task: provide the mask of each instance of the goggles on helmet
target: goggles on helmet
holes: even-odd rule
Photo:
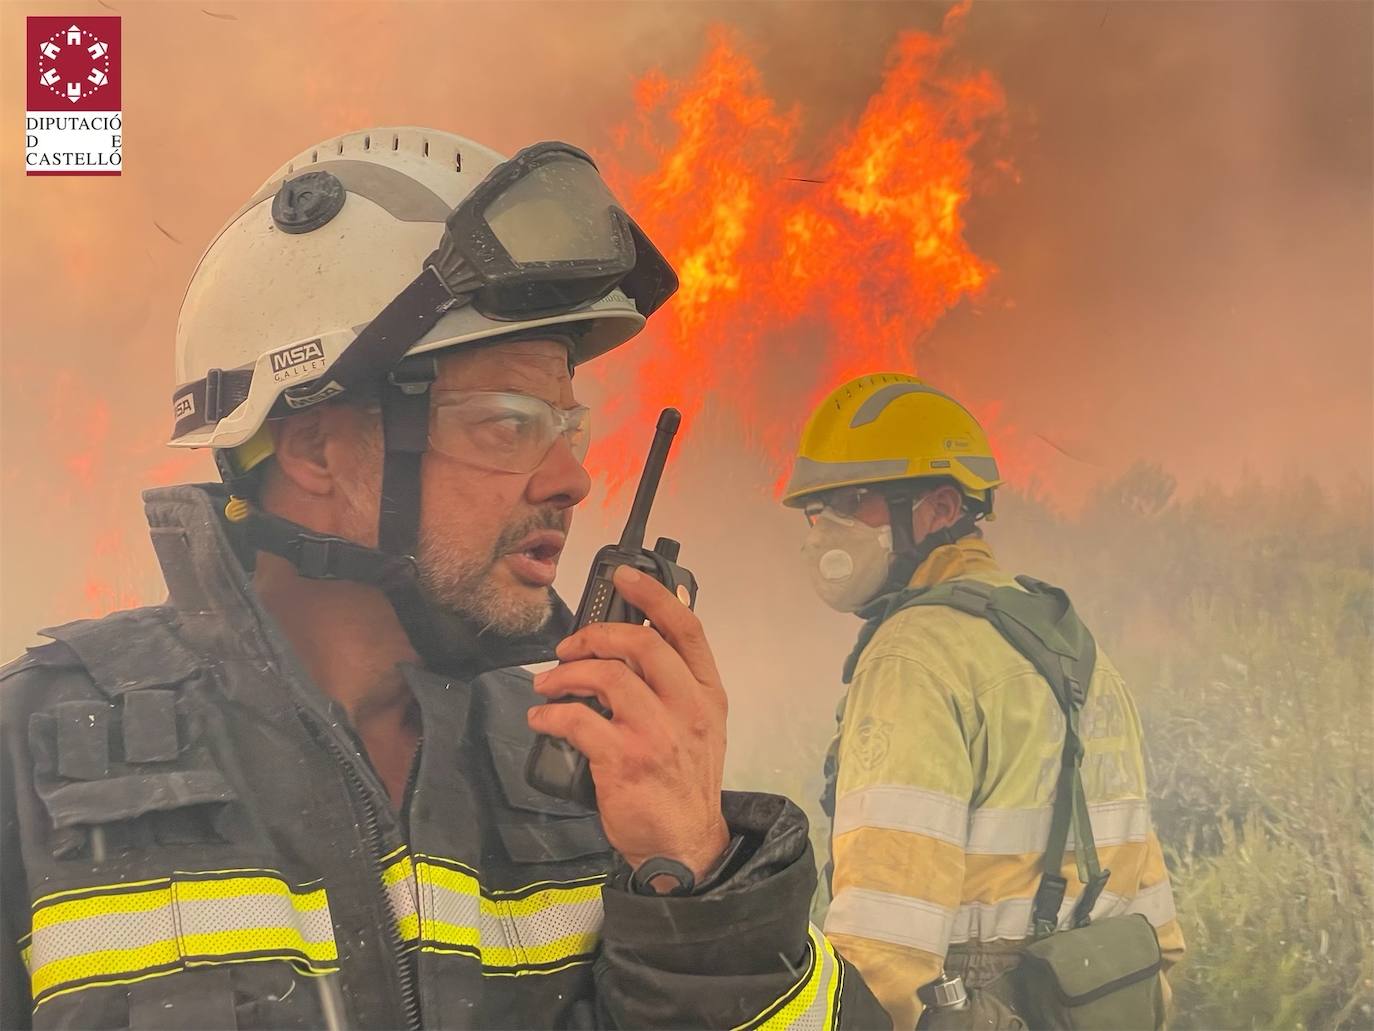
[[[566,439],[574,458],[581,463],[590,441],[590,410],[581,404],[564,410],[530,395],[498,392],[435,389],[431,390],[429,449],[472,466],[513,473],[529,473],[536,469],[561,437]]]
[[[513,320],[563,313],[599,300],[617,286],[634,302],[641,315],[648,317],[677,289],[677,279],[670,266],[635,222],[628,216],[600,176],[593,160],[579,148],[558,141],[529,146],[493,170],[449,215],[439,247],[427,260],[459,303],[470,303],[486,318]]]

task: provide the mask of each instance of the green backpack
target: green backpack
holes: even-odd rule
[[[1081,774],[1084,747],[1079,734],[1079,718],[1096,663],[1096,644],[1062,590],[1024,575],[1016,580],[1025,590],[966,580],[949,581],[927,588],[902,591],[878,599],[860,614],[867,620],[845,667],[845,682],[850,681],[860,655],[880,625],[900,610],[921,605],[944,605],[987,620],[1046,679],[1066,717],[1066,734],[1042,876],[1033,903],[1033,940],[1025,949],[1015,974],[1015,1012],[1034,1029],[1091,1029],[1095,1031],[1153,1031],[1164,1026],[1164,1005],[1160,981],[1161,955],[1154,929],[1143,915],[1135,914],[1090,921],[1090,914],[1111,873],[1099,866]],[[1070,929],[1058,931],[1059,915],[1068,884],[1060,872],[1071,826],[1075,835],[1077,874],[1085,889],[1074,906]]]

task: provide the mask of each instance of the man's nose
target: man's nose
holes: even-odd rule
[[[527,489],[527,500],[532,504],[551,504],[558,508],[568,508],[579,504],[588,495],[590,488],[590,477],[583,465],[574,455],[566,438],[560,436],[531,477]]]

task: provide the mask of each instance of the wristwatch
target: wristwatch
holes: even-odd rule
[[[734,872],[735,860],[739,858],[744,839],[743,835],[735,834],[725,849],[699,883],[686,865],[676,860],[659,856],[652,857],[630,872],[626,884],[630,893],[651,897],[679,897],[704,894],[724,881]],[[662,875],[677,881],[674,887],[665,892],[660,892],[654,888],[653,882]]]

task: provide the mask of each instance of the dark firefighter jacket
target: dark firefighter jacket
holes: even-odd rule
[[[0,1027],[10,1028],[400,1028],[757,1027],[811,1029],[890,1026],[873,998],[807,918],[815,876],[804,815],[776,796],[726,793],[725,816],[749,855],[727,880],[701,896],[659,899],[629,894],[612,879],[613,858],[595,813],[539,794],[524,782],[523,765],[532,740],[523,715],[538,699],[517,663],[551,657],[548,641],[486,646],[466,679],[408,669],[424,735],[402,812],[396,813],[342,713],[314,687],[250,589],[251,581],[218,514],[213,488],[182,486],[145,494],[151,533],[170,591],[169,603],[44,631],[52,639],[0,672],[3,803]]]

